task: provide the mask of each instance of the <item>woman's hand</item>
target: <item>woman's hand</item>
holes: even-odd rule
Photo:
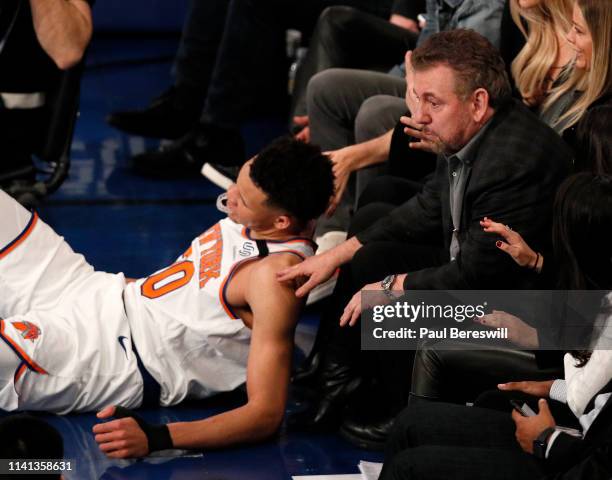
[[[543,258],[530,248],[519,233],[514,231],[508,226],[494,221],[486,217],[479,223],[487,233],[495,233],[501,236],[506,241],[496,241],[496,247],[510,255],[517,264],[522,267],[526,267],[534,269],[541,266],[537,265],[539,258]]]

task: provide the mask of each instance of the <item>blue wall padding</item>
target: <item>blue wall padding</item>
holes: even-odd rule
[[[96,0],[93,13],[96,31],[147,32],[175,32],[181,31],[189,0]],[[211,1],[209,0],[193,0],[197,1]]]

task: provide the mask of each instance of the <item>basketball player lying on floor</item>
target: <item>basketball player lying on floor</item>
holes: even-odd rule
[[[294,294],[295,284],[277,282],[275,272],[296,264],[315,252],[309,236],[311,221],[324,212],[334,189],[331,163],[316,147],[280,138],[243,166],[236,184],[228,192],[228,216],[199,236],[174,264],[146,278],[127,283],[123,275],[96,271],[46,224],[0,191],[0,360],[0,410],[41,410],[62,413],[100,410],[98,417],[111,420],[94,426],[95,439],[104,453],[113,458],[138,457],[159,449],[219,447],[264,439],[276,433],[284,414],[292,358],[293,336],[301,305]],[[128,410],[152,401],[153,405],[172,406],[187,398],[203,398],[238,387],[246,381],[249,402],[238,408],[198,421],[151,426]]]

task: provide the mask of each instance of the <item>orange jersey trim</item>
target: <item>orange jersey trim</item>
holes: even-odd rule
[[[27,366],[23,361],[17,369],[14,376],[14,384],[16,384],[23,374],[27,369]]]
[[[36,224],[39,216],[35,213],[33,213],[31,218],[25,228],[17,238],[7,245],[7,246],[0,250],[0,260],[5,257],[19,246],[30,234],[34,228]]]
[[[0,318],[0,336],[17,355],[27,366],[27,367],[36,372],[42,374],[47,374],[47,372],[29,357],[13,339],[6,334],[5,329],[5,321]]]

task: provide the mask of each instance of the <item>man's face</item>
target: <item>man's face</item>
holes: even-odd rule
[[[456,152],[466,145],[478,129],[472,117],[472,107],[470,99],[463,100],[457,96],[454,89],[455,81],[455,74],[450,67],[443,65],[438,65],[428,69],[414,72],[413,90],[417,100],[416,110],[413,114],[413,119],[423,125],[423,131],[438,138],[440,151],[446,154],[451,154]]]
[[[273,228],[275,219],[282,213],[267,204],[267,195],[250,179],[250,169],[253,159],[251,159],[242,167],[238,176],[236,183],[229,188],[228,193],[227,206],[229,211],[228,216],[232,220],[256,231]]]

